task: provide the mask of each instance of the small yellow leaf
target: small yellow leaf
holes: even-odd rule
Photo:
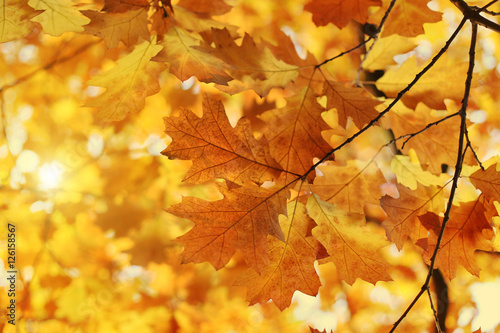
[[[399,183],[413,190],[417,190],[417,182],[425,186],[434,185],[442,185],[449,178],[446,174],[441,174],[441,176],[437,176],[428,171],[423,170],[420,164],[415,163],[411,161],[409,156],[397,155],[393,158],[391,164],[391,168],[392,172],[396,174],[397,179]]]

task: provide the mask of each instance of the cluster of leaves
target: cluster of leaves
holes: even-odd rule
[[[427,0],[289,1],[265,2],[215,0],[211,1],[107,0],[76,5],[68,0],[5,0],[0,15],[4,78],[1,86],[3,135],[0,197],[3,220],[18,223],[22,293],[19,309],[25,331],[36,325],[40,331],[194,331],[215,329],[286,331],[305,328],[276,311],[286,312],[296,291],[315,297],[323,289],[325,309],[347,298],[351,318],[344,319],[345,329],[362,330],[369,287],[358,281],[415,285],[415,293],[404,296],[401,312],[380,321],[379,328],[412,330],[444,325],[435,300],[429,292],[430,306],[417,300],[429,289],[435,268],[441,271],[450,286],[463,269],[478,277],[481,267],[491,265],[486,280],[498,277],[498,241],[500,177],[497,144],[492,139],[499,124],[496,111],[498,49],[476,46],[476,38],[498,43],[498,26],[494,20],[496,2],[468,4],[462,1],[433,1],[430,9]],[[67,180],[55,190],[43,189],[32,174],[37,165],[57,159],[62,160]],[[458,310],[472,302],[467,295],[453,299],[447,326],[458,327]],[[415,320],[402,321],[414,305],[429,312],[423,323]],[[259,319],[239,296],[246,293],[247,303],[260,305]],[[405,253],[404,264],[390,249],[394,248]],[[158,153],[164,137],[167,149]],[[461,32],[468,23],[473,33]],[[5,333],[13,328],[0,324]]]

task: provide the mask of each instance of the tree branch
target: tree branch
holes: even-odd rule
[[[500,25],[480,15],[481,12],[494,3],[498,1],[496,0],[492,1],[488,4],[482,8],[472,7],[467,4],[464,0],[450,0],[463,14],[465,18],[469,20],[473,23],[483,26],[489,29],[500,33]]]
[[[436,247],[430,261],[429,270],[425,281],[420,291],[399,319],[395,322],[393,327],[390,332],[394,332],[397,327],[406,316],[422,295],[429,287],[430,281],[433,275],[434,267],[437,256],[450,215],[463,164],[463,159],[465,152],[465,139],[467,127],[466,120],[466,111],[472,82],[473,70],[475,63],[475,51],[477,36],[477,24],[472,21],[472,33],[469,54],[469,66],[465,86],[464,97],[462,101],[462,106],[459,112],[461,119],[457,158],[453,180],[448,203],[444,216],[441,229],[437,239]]]

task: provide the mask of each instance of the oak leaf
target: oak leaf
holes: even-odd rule
[[[490,242],[494,236],[494,231],[486,218],[485,214],[486,210],[479,198],[478,200],[469,202],[461,203],[459,207],[454,206],[451,211],[449,220],[446,226],[439,251],[436,259],[435,266],[441,269],[446,276],[450,279],[455,277],[458,266],[459,264],[472,274],[479,276],[480,269],[475,260],[474,253],[477,250],[481,250],[490,251],[492,248]],[[442,227],[443,218],[431,212],[419,216],[420,222],[428,229],[432,231],[427,242],[428,248],[422,257],[429,263],[437,243],[437,239]]]
[[[389,66],[398,64],[394,60],[394,56],[407,53],[414,49],[416,45],[412,40],[398,35],[392,35],[387,37],[379,38],[373,45],[370,52],[364,57],[366,57],[363,63],[363,68],[367,70],[385,70]]]
[[[423,170],[420,164],[412,162],[409,156],[400,155],[396,155],[391,162],[391,170],[396,176],[399,183],[413,190],[417,190],[417,182],[425,186],[434,185],[443,185],[445,181],[450,177],[445,174],[441,174],[439,177],[433,174],[428,171]]]
[[[348,87],[341,83],[326,80],[323,93],[327,96],[327,108],[336,108],[338,116],[339,125],[344,128],[346,127],[348,118],[352,118],[355,125],[359,128],[361,128],[379,115],[379,112],[374,107],[380,103],[380,102],[370,97],[363,89],[355,87]]]
[[[324,26],[329,23],[333,23],[340,28],[345,28],[351,19],[363,24],[368,20],[368,10],[370,6],[379,6],[383,3],[379,0],[355,0],[351,1],[337,0],[312,0],[304,6],[304,10],[311,12],[313,15],[313,22],[318,26]]]
[[[328,164],[319,166],[322,175],[315,178],[314,183],[311,187],[313,192],[318,195],[321,199],[335,205],[340,209],[348,212],[364,214],[364,204],[378,204],[382,193],[379,186],[385,183],[386,181],[380,170],[373,164],[368,165],[362,169],[358,167],[354,161],[349,161],[346,166],[340,166]]]
[[[92,21],[84,27],[86,32],[95,36],[103,38],[108,48],[116,48],[121,40],[125,46],[132,46],[136,44],[140,38],[143,40],[149,40],[149,34],[147,18],[147,11],[143,8],[132,10],[120,13],[106,13],[89,10],[83,11],[81,12]]]
[[[44,32],[54,36],[59,36],[66,32],[79,32],[84,31],[83,25],[89,24],[90,20],[79,12],[70,0],[29,0],[28,4],[36,10],[44,11],[40,14],[30,20],[42,24]]]
[[[183,263],[192,262],[198,263],[208,261],[218,270],[226,265],[238,249],[243,253],[247,265],[260,273],[269,265],[267,238],[269,234],[283,242],[285,238],[279,224],[279,214],[286,214],[286,189],[282,187],[278,188],[263,188],[256,186],[247,186],[239,187],[225,183],[218,183],[219,191],[225,196],[222,200],[210,202],[191,197],[184,197],[181,203],[167,208],[168,212],[180,217],[187,218],[194,222],[194,227],[185,234],[179,237],[178,241],[185,246],[182,256]]]
[[[385,238],[369,230],[365,224],[364,215],[355,213],[348,213],[337,208],[333,205],[320,199],[317,195],[312,195],[307,202],[307,210],[312,219],[319,225],[311,231],[313,236],[324,246],[330,256],[319,261],[320,265],[331,261],[335,264],[340,278],[351,285],[359,278],[374,284],[378,281],[387,281],[392,280],[386,270],[390,267],[378,251],[389,244]]]
[[[397,184],[397,188],[399,193],[399,199],[386,195],[380,201],[382,208],[387,214],[387,218],[382,224],[386,232],[388,239],[395,243],[398,249],[402,249],[405,241],[408,237],[414,242],[420,239],[427,237],[427,231],[422,225],[418,217],[428,212],[441,213],[444,209],[444,202],[442,190],[434,186],[424,187],[421,185],[417,184],[417,189],[413,191],[404,186]]]
[[[0,3],[0,43],[4,43],[10,41],[24,37],[30,33],[35,28],[35,24],[29,20],[40,13],[29,6],[25,0],[5,0]]]
[[[479,170],[470,175],[469,178],[472,184],[478,189],[488,198],[492,198],[500,203],[500,173],[497,169],[497,165],[495,164],[489,167],[485,170]]]
[[[427,167],[426,170],[436,174],[441,174],[441,164],[452,165],[456,162],[456,152],[458,148],[458,138],[460,126],[460,121],[459,117],[455,117],[446,120],[436,125],[429,128],[424,132],[409,139],[403,145],[398,145],[404,154],[408,154],[411,148],[416,152],[419,160],[422,166]],[[420,103],[414,111],[401,108],[394,109],[388,116],[388,121],[383,122],[384,126],[391,129],[396,137],[415,133],[425,128],[428,124],[439,120],[439,118],[432,116],[432,110]]]
[[[93,77],[86,84],[108,88],[105,92],[96,98],[86,104],[90,107],[100,107],[98,117],[106,121],[116,121],[121,120],[126,117],[129,113],[141,111],[145,104],[145,98],[158,92],[160,88],[157,77],[161,71],[167,68],[165,64],[150,61],[163,47],[156,44],[156,37],[150,42],[146,41],[136,46],[132,52],[118,61],[116,66],[109,70]]]
[[[428,0],[402,0],[396,2],[384,25],[382,36],[388,36],[394,34],[407,37],[414,37],[424,33],[423,23],[433,23],[441,21],[441,14],[434,11],[427,7]]]
[[[316,295],[321,284],[314,267],[314,260],[324,257],[324,250],[317,240],[311,236],[311,229],[316,226],[313,220],[306,214],[304,205],[299,202],[289,202],[288,207],[288,217],[280,215],[280,224],[284,234],[286,235],[284,241],[272,237],[268,237],[269,247],[269,265],[259,274],[253,270],[249,269],[237,278],[234,284],[247,287],[247,299],[251,305],[257,303],[266,303],[270,298],[279,309],[283,310],[289,306],[295,291],[299,291],[312,296]]]
[[[323,158],[331,149],[320,133],[330,128],[322,118],[321,115],[326,110],[317,102],[315,94],[309,88],[304,88],[299,94],[288,99],[286,107],[268,111],[262,114],[260,118],[266,122],[268,126],[264,133],[269,142],[271,153],[286,171],[300,175],[305,173],[313,164],[313,158]]]
[[[151,5],[148,0],[104,0],[104,6],[102,10],[103,11],[111,13],[115,13],[124,12],[132,10],[137,10],[141,8],[147,8]]]
[[[215,45],[212,54],[225,62],[230,67],[229,75],[237,80],[229,82],[229,87],[220,86],[219,89],[230,94],[234,94],[245,90],[252,89],[262,97],[267,95],[272,88],[283,88],[289,83],[295,80],[298,74],[298,66],[292,65],[276,58],[271,51],[263,43],[257,44],[251,36],[246,33],[240,45],[237,45],[234,39],[226,28],[223,29],[212,29],[211,40]]]
[[[221,15],[226,13],[231,10],[232,6],[228,5],[224,0],[181,0],[177,5],[191,10],[195,12],[200,13],[211,15]]]
[[[218,58],[213,55],[213,49],[204,46],[203,40],[194,33],[190,33],[179,26],[163,35],[163,39],[161,43],[164,47],[153,60],[170,63],[170,72],[183,81],[188,80],[191,76],[195,76],[199,81],[207,83],[214,83],[222,85],[227,85],[233,78],[227,73],[228,65]]]
[[[250,127],[250,122],[245,118],[240,119],[235,128],[231,126],[225,112],[222,102],[207,97],[203,98],[203,118],[199,117],[189,110],[182,109],[179,117],[164,117],[166,132],[174,141],[161,153],[171,158],[176,158],[186,160],[192,160],[193,164],[186,174],[183,180],[192,183],[200,183],[217,178],[222,178],[238,184],[243,184],[249,180],[261,184],[267,180],[274,180],[280,175],[282,168],[271,155],[265,139],[256,140]]]

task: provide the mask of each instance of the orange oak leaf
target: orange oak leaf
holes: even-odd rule
[[[136,45],[140,37],[143,40],[149,40],[149,35],[147,15],[147,10],[143,8],[117,13],[106,13],[89,10],[81,11],[84,15],[91,19],[90,23],[84,27],[86,32],[95,36],[103,38],[108,48],[114,48],[118,47],[120,40],[126,46],[131,46]]]
[[[458,265],[462,266],[473,275],[479,276],[480,269],[475,260],[474,253],[477,250],[491,251],[492,247],[490,242],[494,236],[494,231],[487,220],[485,214],[486,210],[483,204],[478,200],[469,202],[461,203],[459,207],[454,206],[451,211],[449,220],[446,226],[439,251],[436,258],[435,267],[439,267],[450,280],[455,277]],[[443,218],[431,212],[429,212],[419,217],[422,224],[428,229],[432,231],[428,241],[428,251],[424,252],[423,258],[429,263],[435,249],[437,242],[437,235],[439,235],[441,229]]]
[[[424,33],[423,23],[433,23],[441,21],[441,14],[432,10],[427,6],[428,0],[402,0],[396,2],[384,25],[382,33],[383,36],[388,36],[393,34],[397,34],[401,36],[414,37]],[[385,9],[382,10],[385,14]]]
[[[212,202],[190,197],[184,197],[181,203],[167,208],[168,212],[180,217],[187,218],[194,222],[194,227],[185,234],[179,237],[178,241],[185,247],[182,257],[183,263],[192,262],[198,263],[208,261],[217,269],[224,267],[238,249],[243,253],[247,265],[251,267],[258,272],[262,272],[269,264],[267,237],[269,235],[273,236],[282,242],[285,238],[279,224],[278,214],[286,214],[286,189],[282,187],[278,188],[263,188],[256,186],[238,187],[234,184],[218,183],[219,190],[225,197],[221,200]]]
[[[212,29],[211,39],[206,42],[215,44],[215,49],[212,50],[212,54],[225,62],[230,68],[228,74],[234,78],[238,79],[229,83],[229,87],[220,86],[219,89],[230,94],[234,94],[244,90],[253,89],[256,93],[262,97],[267,95],[272,88],[278,87],[283,88],[289,83],[295,80],[298,74],[298,66],[289,64],[276,58],[269,48],[262,43],[257,44],[251,36],[246,33],[240,45],[236,44],[235,40],[227,29],[223,29]]]
[[[399,194],[399,198],[394,198],[387,195],[381,198],[380,202],[383,209],[387,214],[387,218],[382,224],[386,231],[388,239],[394,242],[399,250],[402,249],[405,241],[408,237],[414,242],[427,237],[427,231],[422,225],[417,216],[430,212],[438,213],[444,211],[444,202],[442,189],[433,186],[425,187],[420,184],[417,185],[417,189],[413,191],[402,185],[396,184]]]
[[[150,42],[146,41],[136,46],[132,52],[118,61],[116,66],[109,70],[93,77],[87,82],[90,85],[108,88],[105,92],[96,98],[90,101],[86,106],[93,107],[100,107],[98,117],[106,121],[116,121],[124,119],[130,112],[139,112],[144,108],[145,102],[145,98],[158,92],[160,88],[157,77],[160,72],[166,68],[165,64],[150,61],[163,47],[156,44],[156,37]]]
[[[314,183],[311,187],[313,192],[317,194],[321,199],[335,205],[340,209],[348,212],[364,214],[364,204],[378,204],[382,193],[379,186],[386,182],[385,178],[379,169],[372,163],[371,163],[361,170],[354,161],[349,161],[346,166],[340,166],[328,164],[324,165],[318,167],[322,175],[315,178]]]
[[[497,165],[495,164],[489,167],[485,170],[480,169],[469,176],[471,183],[485,195],[488,199],[492,198],[500,203],[500,173],[497,169]]]
[[[235,285],[247,287],[247,300],[251,305],[257,303],[265,304],[271,298],[275,304],[281,311],[290,306],[293,294],[297,290],[309,295],[316,295],[321,284],[314,267],[314,261],[322,257],[326,254],[323,247],[311,235],[311,229],[317,225],[305,212],[305,208],[302,203],[293,201],[288,204],[288,217],[280,215],[280,224],[285,236],[284,242],[273,237],[268,237],[269,247],[269,265],[259,274],[250,268],[236,279]]]
[[[305,173],[313,164],[313,157],[321,158],[329,152],[331,148],[321,135],[321,132],[330,128],[322,118],[321,115],[325,110],[316,100],[316,96],[311,89],[304,88],[301,93],[288,99],[287,104],[284,108],[276,109],[265,112],[259,117],[267,123],[268,127],[264,133],[270,144],[271,153],[286,171],[300,175]]]
[[[359,278],[374,284],[378,281],[388,281],[392,279],[386,271],[390,266],[383,258],[379,252],[380,249],[390,244],[382,235],[370,231],[365,224],[365,220],[363,214],[347,213],[337,208],[333,205],[320,199],[316,194],[309,198],[307,205],[307,210],[309,214],[318,226],[311,231],[313,235],[326,249],[330,256],[319,261],[320,265],[331,261],[335,264],[340,278],[351,285]]]
[[[343,28],[348,24],[350,20],[354,20],[360,23],[365,23],[368,18],[368,10],[370,6],[380,6],[383,2],[379,0],[354,0],[350,1],[340,0],[313,0],[305,5],[304,10],[311,12],[313,15],[313,22],[318,26],[324,26],[331,22],[338,27]]]
[[[358,128],[362,128],[362,127],[380,114],[374,107],[380,103],[380,102],[372,98],[361,88],[353,87],[349,87],[341,83],[326,80],[323,93],[327,96],[327,109],[336,108],[338,115],[339,126],[346,127],[348,118],[352,118],[353,122]]]
[[[409,149],[414,149],[422,166],[428,166],[427,170],[436,174],[441,174],[441,164],[453,165],[456,161],[456,154],[458,147],[458,138],[460,125],[460,121],[459,117],[455,117],[446,120],[436,125],[429,128],[423,133],[412,138],[402,147],[402,143],[398,145],[404,154],[408,153]],[[394,109],[388,116],[388,121],[383,122],[384,126],[391,129],[396,137],[414,133],[423,129],[430,123],[434,122],[440,119],[436,117],[432,116],[432,110],[420,103],[414,111],[401,108]]]
[[[224,0],[181,0],[177,5],[188,9],[194,12],[206,14],[211,15],[221,15],[226,13],[231,10],[232,6],[228,5]]]
[[[256,141],[251,129],[249,120],[245,118],[240,119],[235,128],[231,126],[225,112],[222,102],[205,96],[203,100],[203,118],[199,117],[189,110],[183,108],[179,117],[164,117],[166,132],[174,141],[161,153],[171,158],[193,160],[193,164],[186,174],[183,180],[192,183],[200,183],[217,178],[222,178],[238,184],[242,184],[249,180],[260,184],[267,180],[272,180],[277,178],[283,170],[270,154],[265,138]]]
[[[191,76],[195,76],[199,81],[208,83],[212,82],[221,85],[226,85],[233,78],[227,73],[228,65],[218,58],[213,55],[213,49],[203,46],[203,40],[197,34],[189,32],[179,27],[175,27],[163,35],[163,39],[161,43],[164,47],[154,59],[156,61],[166,62],[170,64],[170,72],[183,81],[188,80]]]

